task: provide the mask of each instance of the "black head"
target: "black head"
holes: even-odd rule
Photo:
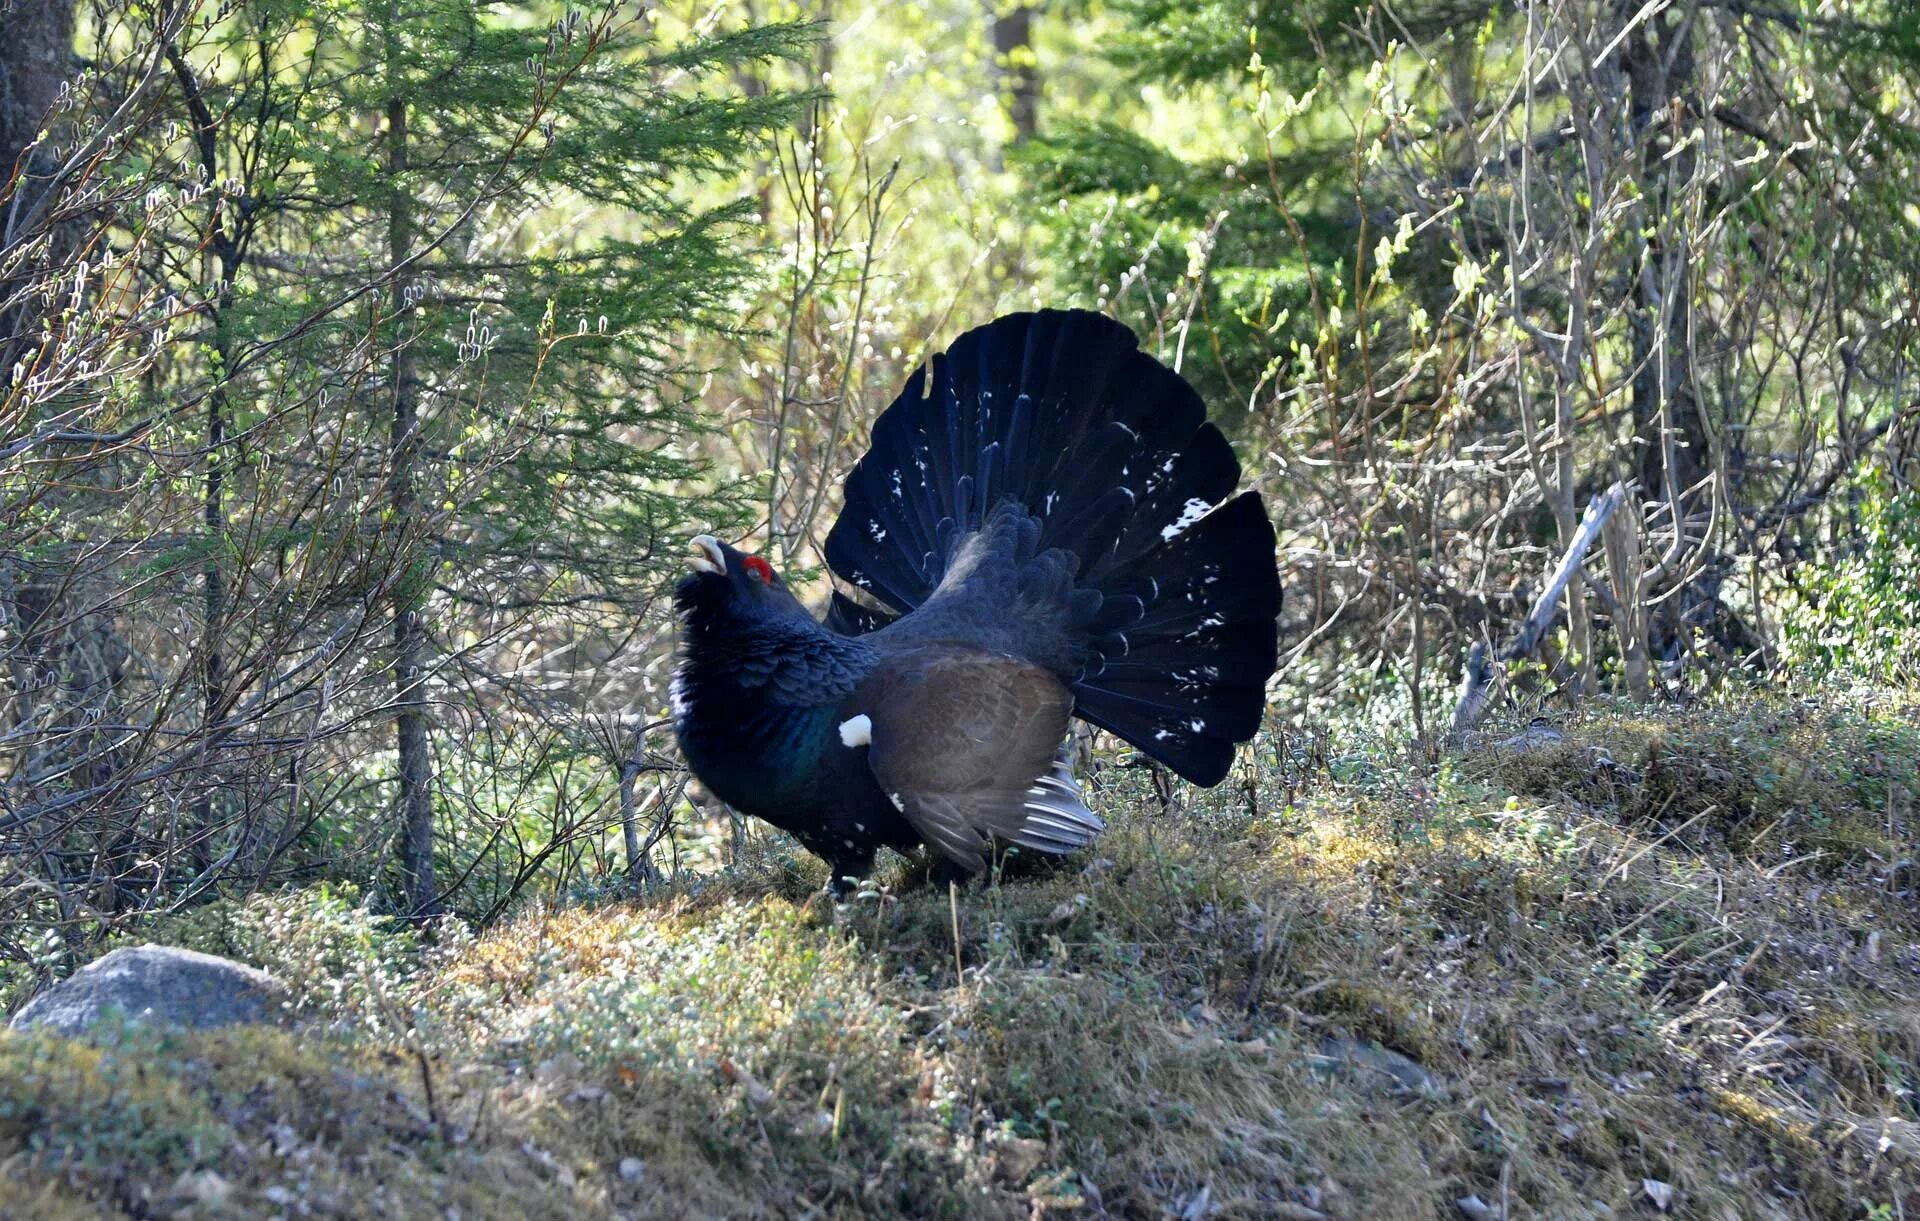
[[[812,624],[812,616],[789,590],[767,560],[760,556],[743,553],[708,534],[691,540],[692,572],[678,584],[675,594],[676,609],[689,627],[746,627],[798,619]]]

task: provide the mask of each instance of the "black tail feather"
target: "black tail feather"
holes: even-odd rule
[[[887,611],[866,606],[834,590],[822,624],[830,630],[849,636],[864,635],[892,622],[897,616]]]
[[[1206,420],[1205,406],[1182,378],[1140,350],[1131,331],[1101,315],[1074,310],[1007,316],[963,336],[915,375],[873,428],[870,450],[846,481],[846,505],[826,544],[831,569],[889,609],[877,611],[837,595],[828,622],[841,631],[868,631],[922,604],[939,584],[957,539],[979,528],[989,511],[1004,501],[1018,501],[1040,522],[1039,547],[1064,549],[1079,558],[1077,585],[1103,596],[1088,629],[1086,664],[1074,682],[1077,715],[1113,732],[1189,779],[1209,785],[1225,776],[1235,744],[1254,734],[1264,707],[1264,684],[1275,666],[1280,595],[1272,528],[1256,495],[1227,499],[1239,482],[1239,466],[1225,437]]]

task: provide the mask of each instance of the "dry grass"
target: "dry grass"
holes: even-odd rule
[[[1097,779],[1114,827],[1093,858],[1051,875],[960,896],[957,935],[949,900],[897,874],[837,911],[812,892],[819,878],[776,851],[730,875],[633,903],[534,913],[392,977],[365,969],[360,987],[308,981],[309,1032],[129,1039],[99,1052],[45,1037],[0,1039],[0,1214],[166,1214],[465,1215],[1443,1217],[1680,1215],[1706,1217],[1916,1217],[1914,1065],[1920,1061],[1920,964],[1913,896],[1920,732],[1906,709],[1759,703],[1673,715],[1602,709],[1562,728],[1562,742],[1521,755],[1495,751],[1432,774],[1377,754],[1320,781],[1290,809],[1261,807],[1267,775],[1165,811],[1142,773],[1109,767]]]

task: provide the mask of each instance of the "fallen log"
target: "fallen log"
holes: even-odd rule
[[[1518,633],[1490,658],[1486,642],[1476,642],[1469,652],[1447,743],[1458,747],[1485,715],[1505,665],[1533,654],[1556,614],[1562,595],[1609,519],[1626,499],[1627,485],[1618,481],[1589,504],[1574,535]]]

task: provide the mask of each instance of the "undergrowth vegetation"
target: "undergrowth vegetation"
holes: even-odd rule
[[[0,1037],[0,1211],[9,1216],[272,1215],[653,1216],[1601,1217],[1667,1212],[1710,1218],[1903,1216],[1920,1142],[1912,1066],[1920,1056],[1913,890],[1920,717],[1901,699],[1748,700],[1682,711],[1600,706],[1556,724],[1512,725],[1438,770],[1386,750],[1335,752],[1304,776],[1281,768],[1277,735],[1234,782],[1207,794],[1169,788],[1126,759],[1097,759],[1091,783],[1114,827],[1091,854],[1048,873],[949,896],[901,861],[838,907],[821,896],[819,868],[780,839],[755,842],[741,864],[630,899],[542,909],[471,938],[449,921],[428,936],[394,932],[342,892],[303,891],[217,906],[145,933],[266,964],[290,980],[295,1028],[181,1035],[128,1030],[91,1045],[40,1034]]]

